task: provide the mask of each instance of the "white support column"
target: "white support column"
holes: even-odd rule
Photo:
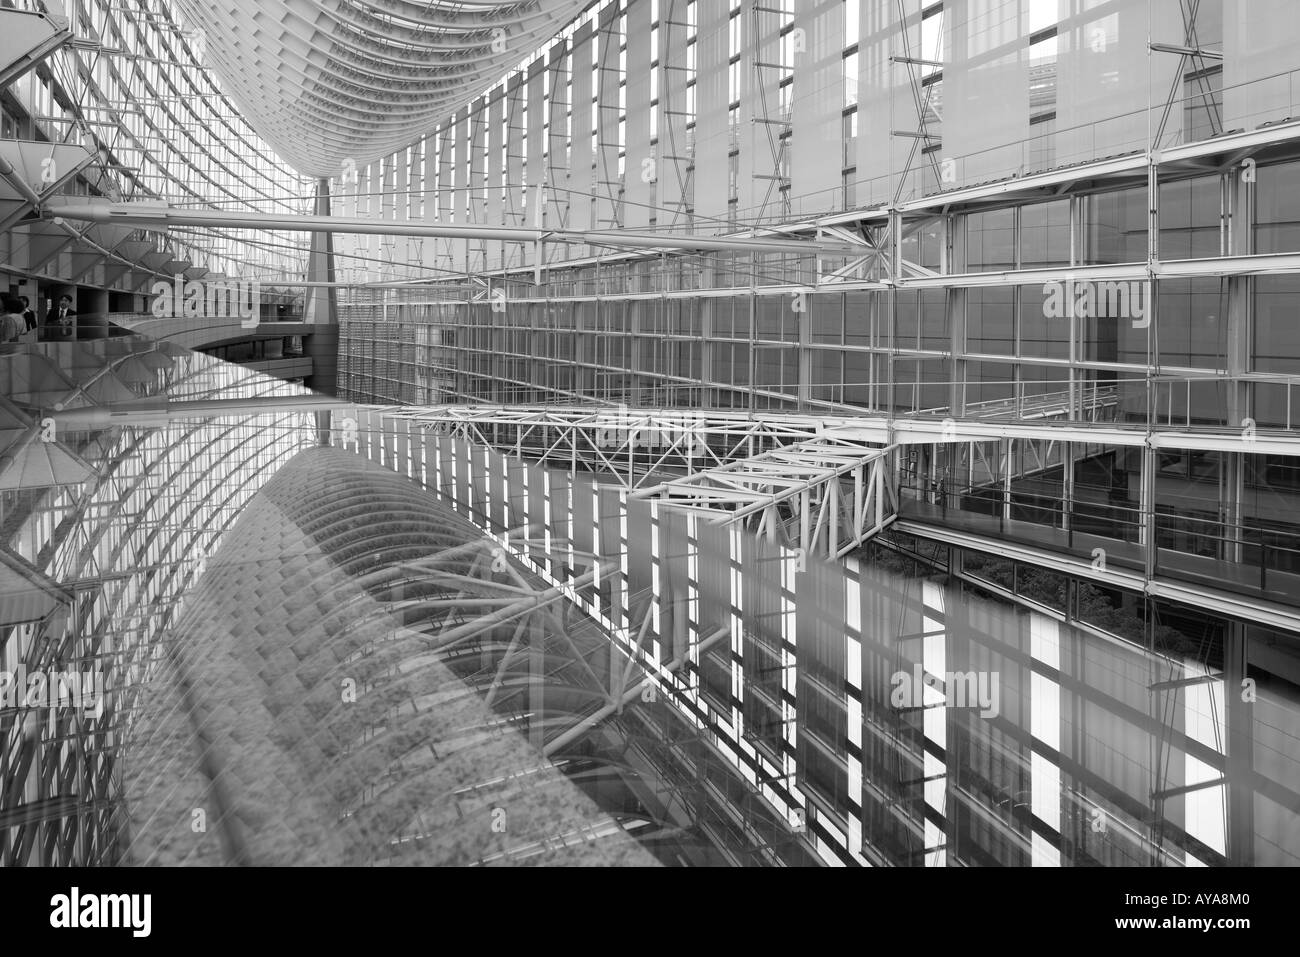
[[[628,0],[626,17],[627,69],[625,93],[626,167],[623,225],[627,228],[643,228],[650,223],[651,183],[658,173],[656,159],[651,150],[651,92],[650,85],[651,63],[651,0]]]
[[[571,59],[571,97],[572,125],[568,171],[568,227],[574,230],[593,229],[592,215],[593,173],[593,78],[594,30],[591,22],[585,22],[576,32],[573,39]],[[590,250],[586,247],[575,247],[570,250],[570,257],[586,255]]]
[[[622,225],[620,194],[622,182],[620,171],[620,99],[623,74],[620,65],[620,49],[622,41],[618,11],[619,3],[607,4],[599,14],[597,44],[597,148],[594,189],[596,200],[594,210],[594,224],[596,229],[613,229]]]
[[[923,602],[921,667],[923,675],[921,697],[923,707],[922,724],[924,738],[946,753],[948,743],[948,715],[945,676],[947,669],[947,635],[943,617],[945,610],[943,583],[927,580],[922,582],[922,598]],[[948,786],[947,769],[945,763],[927,750],[923,753],[922,768],[924,802],[944,821],[947,817],[946,801]],[[925,867],[945,867],[948,859],[946,830],[926,817],[924,824]],[[941,692],[927,680],[932,675],[945,690]]]
[[[490,92],[487,112],[487,157],[485,165],[485,211],[485,222],[489,224],[506,225],[503,199],[505,168],[503,162],[506,128],[505,106],[506,98],[503,87],[497,86]],[[500,268],[504,261],[503,244],[488,241],[485,268],[490,269]]]
[[[1058,681],[1043,673],[1041,669],[1060,670],[1060,623],[1044,615],[1030,612],[1028,619],[1031,663],[1029,697],[1029,719],[1031,736],[1053,752],[1059,753],[1061,748],[1061,690]],[[1030,750],[1030,807],[1032,815],[1059,836],[1061,826],[1063,798],[1061,768],[1036,750]],[[1031,831],[1031,865],[1036,866],[1061,866],[1060,849],[1047,841],[1036,829]]]

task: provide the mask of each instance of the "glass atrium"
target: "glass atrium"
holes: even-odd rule
[[[508,0],[493,4],[383,0],[4,0],[0,19],[0,865],[1292,866],[1300,860],[1300,30],[1288,0],[935,0]]]

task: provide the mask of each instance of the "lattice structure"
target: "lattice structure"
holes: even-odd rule
[[[350,0],[327,11],[309,0],[292,0],[270,9],[251,0],[212,3],[182,0],[179,4],[206,35],[209,58],[229,91],[278,152],[304,173],[326,177],[339,175],[349,161],[354,169],[432,129],[467,99],[548,39],[582,7],[580,0],[521,0],[480,9],[449,2],[419,3],[402,0]]]
[[[884,529],[896,515],[898,502],[893,482],[892,448],[882,449],[829,432],[818,438],[697,472],[635,493],[636,498],[655,499],[669,506],[685,509],[723,525],[736,523],[802,554],[818,554],[833,558],[841,558]]]
[[[92,348],[79,344],[50,345],[0,357],[0,375],[9,398],[0,401],[11,428],[1,432],[0,475],[6,578],[0,596],[0,659],[6,672],[90,675],[92,692],[86,703],[16,699],[0,708],[0,860],[7,864],[110,864],[122,861],[129,838],[129,820],[122,804],[121,749],[149,695],[149,682],[165,658],[163,633],[184,605],[185,596],[241,507],[291,454],[315,440],[312,414],[268,411],[197,425],[192,419],[169,425],[139,421],[75,425],[47,414],[58,404],[91,422],[107,401],[157,403],[158,397],[293,396],[303,391],[199,356],[174,354],[139,340],[116,340]]]

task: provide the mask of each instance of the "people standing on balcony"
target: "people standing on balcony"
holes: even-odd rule
[[[0,315],[0,343],[17,343],[24,330],[24,325],[21,300],[13,296],[4,296],[0,307],[3,311]]]

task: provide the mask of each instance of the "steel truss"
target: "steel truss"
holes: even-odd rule
[[[618,406],[544,406],[538,407],[475,405],[468,406],[388,407],[378,411],[392,418],[407,419],[437,433],[504,450],[553,467],[594,471],[630,490],[642,488],[664,473],[694,473],[814,439],[825,430],[853,426],[853,419],[816,418],[804,415],[766,414],[760,417],[724,410],[634,409]]]
[[[842,557],[885,528],[896,517],[898,505],[894,462],[896,447],[879,448],[862,441],[829,432],[817,438],[702,471],[633,493],[634,498],[652,499],[707,516],[718,525],[738,523],[773,542],[796,550],[800,554],[817,554],[832,558]]]
[[[1218,450],[1251,455],[1300,456],[1300,436],[1289,430],[1243,431],[1176,428],[1139,430],[1119,424],[1073,425],[1067,403],[1046,396],[1029,416],[1012,404],[992,402],[970,417],[819,416],[668,409],[651,410],[604,407],[434,406],[369,409],[417,428],[573,472],[585,470],[628,490],[633,498],[655,500],[669,508],[682,508],[724,524],[741,524],[788,548],[831,557],[844,556],[894,522],[908,503],[933,506],[934,516],[914,513],[897,527],[911,534],[955,542],[938,509],[951,497],[944,486],[987,490],[997,499],[1000,520],[1012,519],[1012,483],[1114,447],[1141,449],[1142,488],[1151,486],[1159,450]],[[1153,594],[1205,609],[1232,607],[1289,630],[1300,630],[1300,616],[1278,604],[1204,587],[1194,588],[1125,567],[1036,552],[1033,562],[1129,590]],[[1135,547],[1139,555],[1155,550],[1154,507],[1150,498],[1143,503]],[[1002,553],[1005,546],[992,538],[968,535],[972,549]],[[1099,390],[1094,409],[1101,416],[1114,406],[1114,394]],[[1071,531],[1068,513],[1061,532]]]

